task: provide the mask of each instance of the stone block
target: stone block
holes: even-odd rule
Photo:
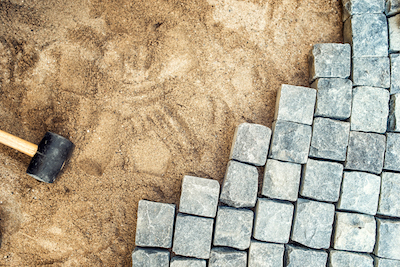
[[[344,161],[346,158],[346,154],[350,129],[350,123],[342,121],[333,120],[328,118],[318,117],[314,119],[312,134],[311,144],[309,154],[310,157],[319,158],[338,161]]]
[[[395,16],[388,18],[389,34],[389,52],[392,53],[396,53],[400,52],[400,14],[395,15]]]
[[[196,177],[190,176],[184,176],[182,183],[182,187],[179,208],[179,212],[189,214],[201,216],[206,217],[215,217],[218,204],[218,200],[220,191],[220,187],[219,182],[215,180]]]
[[[400,133],[388,133],[390,132],[386,133],[386,149],[384,163],[384,167],[382,167],[386,170],[396,171],[400,171]]]
[[[379,205],[377,213],[380,215],[395,217],[400,217],[400,173],[383,172],[382,174],[381,191],[379,199]]]
[[[228,164],[227,169],[223,183],[220,197],[220,201],[226,204],[237,208],[244,207],[254,207],[256,203],[258,187],[258,171],[256,167],[242,163],[234,161],[230,161]]]
[[[345,169],[370,172],[376,174],[380,174],[383,167],[383,163],[385,148],[386,137],[383,135],[373,133],[369,133],[359,132],[350,131],[349,139],[349,143],[347,157],[345,164]]]
[[[300,181],[301,173],[301,165],[299,164],[287,162],[283,162],[271,159],[268,159],[264,171],[264,177],[262,189],[262,195],[272,198],[276,199],[293,201],[297,200]]]
[[[277,93],[276,101],[275,120],[279,120],[293,122],[302,124],[311,125],[312,123],[315,105],[316,97],[316,90],[312,88],[297,86],[283,84]]]
[[[389,57],[366,57],[364,58],[361,57],[357,58],[353,58],[352,72],[352,76],[353,86],[368,86],[384,88],[390,88],[390,62]]]
[[[341,184],[343,172],[343,165],[339,163],[324,161],[319,161],[311,159],[308,159],[307,164],[303,168],[302,183],[301,181],[300,195],[304,197],[310,198],[321,201],[332,202],[337,202],[339,198]]]
[[[174,222],[175,212],[175,205],[171,204],[160,203],[143,200],[140,200],[138,206],[137,221],[135,242],[136,246],[149,247],[153,247],[170,248],[172,244],[172,239]]]
[[[353,93],[352,112],[350,120],[351,124],[351,130],[354,131],[373,132],[378,133],[385,133],[387,128],[387,122],[389,111],[389,102],[390,96],[388,90],[381,88],[377,88],[365,86],[353,88]]]
[[[330,242],[334,218],[335,206],[331,204],[303,199],[298,198],[296,205],[293,228],[291,236],[291,240],[299,243],[310,248],[321,249],[321,248],[326,249],[330,247]]]
[[[267,199],[259,198],[257,203],[256,210],[253,237],[259,241],[263,241],[277,243],[288,243],[292,224],[294,207],[292,203],[288,202],[276,201]]]
[[[273,133],[269,155],[269,158],[302,164],[306,164],[308,156],[312,130],[311,126],[291,122],[283,121],[277,121],[273,123]]]
[[[172,258],[170,265],[170,267],[206,267],[206,260],[201,259],[189,258],[178,256],[176,256]]]
[[[255,241],[251,241],[249,252],[248,267],[266,267],[264,266],[273,267],[283,267],[284,249],[284,244],[277,244],[262,242]]]
[[[306,266],[319,267],[325,267],[327,263],[328,253],[322,250],[317,250],[307,249],[292,245],[286,245],[285,255],[286,261],[286,267],[302,267]]]
[[[210,255],[211,246],[213,229],[214,219],[182,214],[178,214],[176,220],[175,228],[174,241],[172,251],[177,255],[192,257],[203,259],[208,259]]]
[[[214,246],[222,246],[236,248],[242,250],[249,248],[252,231],[253,221],[254,215],[253,211],[245,209],[237,209],[229,207],[219,207],[216,219],[216,223],[214,236],[214,240],[213,242]]]
[[[247,252],[245,251],[240,251],[233,249],[220,247],[216,247],[211,250],[211,255],[209,261],[209,267],[246,267],[247,265]]]
[[[377,239],[374,251],[375,256],[396,260],[400,260],[400,220],[393,220],[381,219],[377,218]]]
[[[395,94],[400,93],[400,55],[398,54],[391,54],[390,57],[390,63],[391,75],[391,79],[390,94]]]
[[[400,0],[386,0],[386,10],[385,12],[387,16],[391,16],[400,13]]]
[[[385,9],[385,0],[342,0],[343,11],[342,15],[343,21],[346,21],[350,16],[368,13],[383,13]]]
[[[376,256],[374,260],[375,264],[374,267],[400,267],[400,261],[396,260],[386,259],[377,257]]]
[[[373,267],[373,259],[369,254],[359,253],[355,253],[343,251],[334,250],[330,250],[329,255],[329,267]]]
[[[135,248],[135,249],[132,254],[132,267],[152,267],[156,266],[161,267],[169,267],[170,254],[168,250],[159,249],[151,248]]]
[[[335,78],[321,78],[312,83],[311,87],[317,89],[317,98],[314,116],[321,117],[326,117],[334,119],[345,120],[349,118],[351,114],[352,90],[352,84],[351,80],[347,79]]]
[[[264,166],[267,158],[269,147],[271,137],[272,133],[271,129],[265,126],[257,124],[246,123],[242,123],[236,128],[233,140],[229,159],[237,160],[244,163],[251,164],[257,166]]]
[[[337,207],[340,210],[352,211],[371,215],[375,215],[377,211],[380,190],[381,180],[380,176],[368,173],[362,172],[357,172],[344,172],[340,198]]]
[[[388,128],[387,131],[394,132],[400,132],[400,94],[393,94],[395,95],[391,95],[389,105]]]

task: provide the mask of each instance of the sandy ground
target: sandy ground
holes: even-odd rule
[[[134,249],[137,203],[141,199],[178,204],[183,175],[188,174],[222,181],[224,174],[234,129],[242,121],[272,126],[276,91],[282,83],[308,86],[307,54],[313,44],[321,42],[342,42],[341,8],[339,0],[145,0],[127,1],[15,0],[0,2],[0,128],[35,143],[39,142],[46,131],[52,131],[68,138],[76,144],[74,155],[61,177],[52,185],[39,182],[24,174],[30,158],[4,146],[0,146],[0,223],[2,238],[0,253],[0,266],[130,266],[130,253]]]

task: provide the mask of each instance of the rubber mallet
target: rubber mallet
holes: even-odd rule
[[[71,155],[75,145],[67,139],[59,135],[49,132],[46,133],[44,137],[38,145],[29,142],[0,130],[0,143],[6,145],[32,157],[32,159],[27,170],[27,174],[40,181],[48,183],[53,183],[60,172]]]

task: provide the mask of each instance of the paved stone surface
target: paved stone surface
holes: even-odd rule
[[[332,202],[337,202],[339,198],[341,184],[343,171],[343,165],[335,162],[319,161],[311,159],[308,159],[307,164],[303,168],[303,172],[300,193],[301,196],[310,198],[321,201]]]
[[[333,219],[334,221],[335,206],[331,204],[303,199],[298,199],[296,205],[293,228],[291,236],[291,240],[295,241],[308,247],[318,249],[325,248],[329,248],[332,231]]]
[[[361,57],[357,58],[353,58],[352,72],[352,76],[353,86],[369,86],[385,88],[390,88],[390,62],[389,57],[368,57],[364,58]]]
[[[311,138],[311,134],[312,130],[311,126],[291,122],[281,121],[277,121],[273,123],[273,133],[269,155],[269,158],[302,164],[306,164],[308,156]]]
[[[262,195],[272,198],[276,199],[293,201],[297,200],[300,181],[301,173],[301,165],[299,164],[287,162],[283,162],[271,159],[268,159],[264,171],[264,177],[262,191]]]
[[[379,201],[378,214],[383,215],[395,217],[400,217],[400,173],[383,172],[382,175],[381,192]]]
[[[220,187],[219,182],[215,180],[196,177],[190,176],[184,176],[182,183],[182,187],[179,208],[179,212],[195,215],[206,217],[215,217],[217,208],[219,195],[220,191]]]
[[[400,267],[400,261],[396,260],[387,259],[376,257],[374,259],[375,263],[374,267]]]
[[[343,9],[343,13],[342,15],[343,21],[347,20],[350,16],[359,14],[370,13],[383,13],[385,9],[385,0],[342,0]]]
[[[220,201],[226,204],[237,208],[244,207],[254,207],[256,203],[258,187],[258,171],[256,167],[242,163],[234,161],[230,161],[228,164],[227,169],[223,183],[220,197]]]
[[[140,200],[138,206],[137,221],[135,242],[136,246],[149,247],[153,247],[170,248],[172,244],[172,239],[174,222],[175,212],[175,205],[153,202],[144,200]]]
[[[252,231],[253,221],[254,215],[253,211],[245,209],[237,209],[229,207],[219,207],[218,210],[214,235],[214,240],[213,242],[214,246],[222,246],[236,248],[242,250],[249,248]]]
[[[206,260],[201,259],[189,258],[178,256],[176,256],[172,258],[170,265],[170,267],[206,267]]]
[[[316,90],[312,88],[297,86],[283,84],[277,94],[276,100],[275,120],[280,120],[293,122],[310,125],[312,124],[314,110],[315,106],[316,96]]]
[[[243,251],[240,251],[232,249],[219,247],[216,247],[211,250],[211,255],[209,261],[209,267],[246,267],[247,265],[247,252]]]
[[[352,84],[351,80],[347,79],[335,78],[322,78],[318,79],[312,83],[311,87],[317,89],[317,98],[314,116],[327,117],[334,119],[344,120],[349,118],[351,114],[352,90]]]
[[[254,238],[260,241],[263,241],[277,243],[288,243],[290,235],[291,228],[293,217],[294,207],[292,203],[288,202],[284,202],[271,200],[267,199],[259,198],[257,203],[253,235]]]
[[[400,221],[381,219],[377,218],[377,239],[375,248],[374,253],[377,256],[390,259],[400,260]]]
[[[396,53],[400,52],[400,14],[395,15],[395,16],[388,18],[389,34],[389,51],[392,53]]]
[[[389,17],[390,16],[400,13],[400,0],[386,0],[386,13]]]
[[[334,250],[330,250],[329,255],[329,267],[373,267],[373,259],[370,255],[366,254],[359,253],[355,253],[343,251]]]
[[[132,267],[152,267],[156,266],[161,267],[168,267],[169,265],[170,254],[169,251],[161,249],[147,248],[135,248],[135,249],[132,254]]]
[[[344,172],[340,198],[337,204],[337,208],[341,210],[353,211],[367,214],[371,215],[375,215],[377,211],[380,190],[381,180],[380,176],[368,173],[362,172],[357,172]]]
[[[193,257],[203,259],[208,259],[210,255],[212,236],[214,220],[210,218],[206,218],[194,216],[190,215],[178,214],[176,220],[175,228],[174,241],[172,250],[175,254],[183,256]]]
[[[302,267],[306,266],[319,267],[326,267],[327,261],[328,253],[324,251],[320,250],[305,249],[303,248],[291,245],[286,245],[285,255],[286,261],[286,267]]]
[[[396,132],[400,132],[400,94],[393,94],[395,95],[391,95],[389,105],[388,128],[387,131]]]
[[[386,137],[383,135],[373,133],[369,133],[357,132],[350,131],[349,139],[349,143],[346,162],[345,165],[345,169],[352,170],[364,171],[369,172],[376,174],[380,174],[383,167],[383,163],[385,148]]]
[[[320,158],[324,159],[340,161],[344,161],[346,158],[346,154],[350,129],[350,123],[341,121],[334,120],[327,118],[318,117],[314,119],[312,135],[311,144],[309,154],[310,157]]]
[[[257,166],[261,166],[265,165],[268,153],[269,146],[272,133],[271,129],[263,125],[246,123],[242,123],[236,128],[232,144],[231,151],[229,159],[232,159]]]
[[[387,140],[386,145],[386,149],[384,163],[384,170],[400,171],[400,133],[386,133],[386,138]]]
[[[391,79],[390,94],[395,94],[400,93],[400,55],[398,54],[392,54],[390,55],[391,75]]]
[[[284,249],[284,244],[277,244],[262,242],[255,241],[251,241],[249,252],[249,261],[248,267],[283,267]]]

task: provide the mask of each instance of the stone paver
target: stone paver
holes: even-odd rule
[[[390,94],[395,94],[400,93],[400,55],[398,54],[391,54],[390,57],[390,61],[391,79]]]
[[[161,267],[169,267],[169,263],[170,255],[169,251],[161,249],[149,248],[137,248],[139,247],[135,248],[132,254],[132,267],[152,267],[156,266]]]
[[[292,245],[286,245],[285,248],[286,267],[302,267],[306,266],[319,267],[325,267],[327,263],[328,253],[321,250],[317,250],[307,249]]]
[[[379,257],[387,258],[389,259],[400,260],[400,220],[393,220],[381,219],[377,218],[377,239],[375,247],[374,254]]]
[[[176,256],[172,258],[170,265],[170,267],[206,267],[206,260],[201,259],[189,258],[178,256]]]
[[[400,173],[383,172],[382,175],[381,191],[379,201],[379,205],[377,213],[381,215],[396,217],[400,217]]]
[[[209,261],[209,267],[246,267],[247,265],[247,252],[243,251],[234,250],[229,248],[216,247],[211,250],[211,255]]]
[[[374,259],[375,264],[374,267],[400,267],[400,261],[396,260],[387,259],[376,257]]]
[[[386,143],[386,149],[384,163],[384,167],[382,167],[386,170],[396,171],[400,171],[400,133],[386,133],[387,142]]]
[[[352,72],[352,76],[353,86],[368,86],[384,88],[390,88],[390,62],[389,57],[366,57],[364,58],[361,57],[357,58],[353,58]]]
[[[400,93],[398,94],[391,95],[389,105],[388,128],[388,131],[393,132],[400,132]]]
[[[369,254],[361,253],[354,253],[345,251],[331,250],[330,249],[329,256],[329,267],[373,267],[373,259]]]
[[[400,52],[400,14],[395,15],[395,16],[388,18],[389,36],[389,51],[392,53],[396,53]]]
[[[283,267],[284,249],[284,244],[277,244],[262,242],[255,241],[251,241],[249,252],[248,267]]]
[[[389,16],[391,16],[400,13],[400,0],[386,0],[386,9],[385,13]]]
[[[385,8],[385,0],[342,0],[343,10],[343,21],[347,20],[350,16],[355,15],[369,13],[383,13]]]

